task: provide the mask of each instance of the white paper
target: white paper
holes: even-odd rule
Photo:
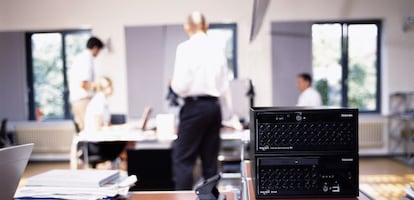
[[[26,186],[22,188],[17,190],[14,198],[20,199],[29,198],[55,198],[73,200],[93,200],[106,198],[110,197],[114,197],[117,195],[121,195],[125,196],[128,194],[129,188],[132,185],[137,181],[136,176],[134,175],[127,177],[126,173],[121,173],[121,177],[112,183],[110,183],[102,187],[80,187],[75,185],[68,187],[59,187],[51,185],[41,186]]]
[[[119,171],[113,170],[80,170],[60,169],[51,170],[34,176],[27,179],[26,186],[59,186],[66,187],[70,186],[85,187],[99,187],[104,185],[119,178],[120,174]]]

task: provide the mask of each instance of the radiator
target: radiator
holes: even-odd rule
[[[72,121],[62,121],[40,122],[28,122],[22,122],[14,123],[15,135],[17,144],[34,143],[35,145],[33,150],[32,155],[37,155],[41,154],[45,155],[49,154],[65,154],[69,155],[70,150],[73,137],[76,133],[74,125]]]
[[[387,118],[379,116],[360,116],[359,123],[359,133],[358,137],[359,141],[359,148],[361,153],[369,152],[374,153],[386,153],[388,144],[387,145],[388,140],[387,127]]]

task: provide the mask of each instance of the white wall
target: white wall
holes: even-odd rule
[[[312,73],[312,22],[289,22],[285,23],[281,22],[273,22],[271,26],[272,36],[271,42],[272,46],[272,79],[273,105],[278,106],[296,106],[300,92],[297,88],[296,79],[297,75],[301,73]]]
[[[383,80],[383,109],[387,109],[387,99],[390,92],[414,89],[414,81],[410,82],[414,51],[414,30],[409,32],[402,32],[402,22],[405,17],[414,14],[414,1],[408,0],[272,0],[259,35],[253,43],[249,43],[250,24],[253,0],[176,0],[172,1],[158,0],[145,1],[133,0],[86,0],[57,1],[53,0],[38,0],[34,1],[22,0],[0,0],[0,31],[33,30],[80,28],[92,28],[93,34],[105,39],[110,38],[112,43],[112,51],[103,53],[98,60],[101,74],[109,74],[114,79],[116,92],[113,97],[111,106],[115,112],[127,112],[127,101],[125,35],[125,26],[174,24],[181,23],[189,12],[193,10],[199,10],[205,13],[207,19],[213,22],[234,22],[238,24],[238,50],[239,76],[252,78],[257,94],[256,105],[272,105],[271,44],[270,25],[272,21],[311,20],[355,19],[379,18],[384,20]]]

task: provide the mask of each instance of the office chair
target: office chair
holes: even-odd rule
[[[87,145],[88,151],[88,160],[92,168],[96,168],[99,163],[102,163],[107,161],[111,161],[111,168],[118,168],[120,163],[119,155],[124,149],[128,142],[121,141],[101,142],[79,142],[76,136],[74,137],[71,152],[71,169],[77,169],[77,160],[82,159],[83,161],[85,155],[82,151],[83,145]],[[79,134],[80,130],[79,127],[75,121],[74,122],[75,128]]]
[[[127,143],[128,142],[120,141],[115,141],[111,142],[88,142],[87,146],[88,148],[88,156],[89,164],[90,164],[92,168],[96,168],[96,166],[100,163],[106,162],[107,161],[111,161],[111,168],[118,168],[120,164],[120,160],[119,156],[120,154],[124,149]],[[80,158],[83,159],[84,154],[81,154]]]
[[[126,118],[125,114],[111,114],[110,119],[111,124],[114,125],[125,124],[126,122]]]

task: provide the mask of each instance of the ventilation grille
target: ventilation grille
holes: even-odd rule
[[[385,120],[384,120],[380,118],[376,120],[361,120],[359,123],[359,148],[380,148],[384,147],[385,143],[385,136],[386,124]]]
[[[15,124],[16,142],[18,144],[35,143],[32,155],[33,154],[46,154],[61,153],[65,153],[69,154],[73,137],[76,132],[72,121],[60,121],[58,122],[23,122]]]

